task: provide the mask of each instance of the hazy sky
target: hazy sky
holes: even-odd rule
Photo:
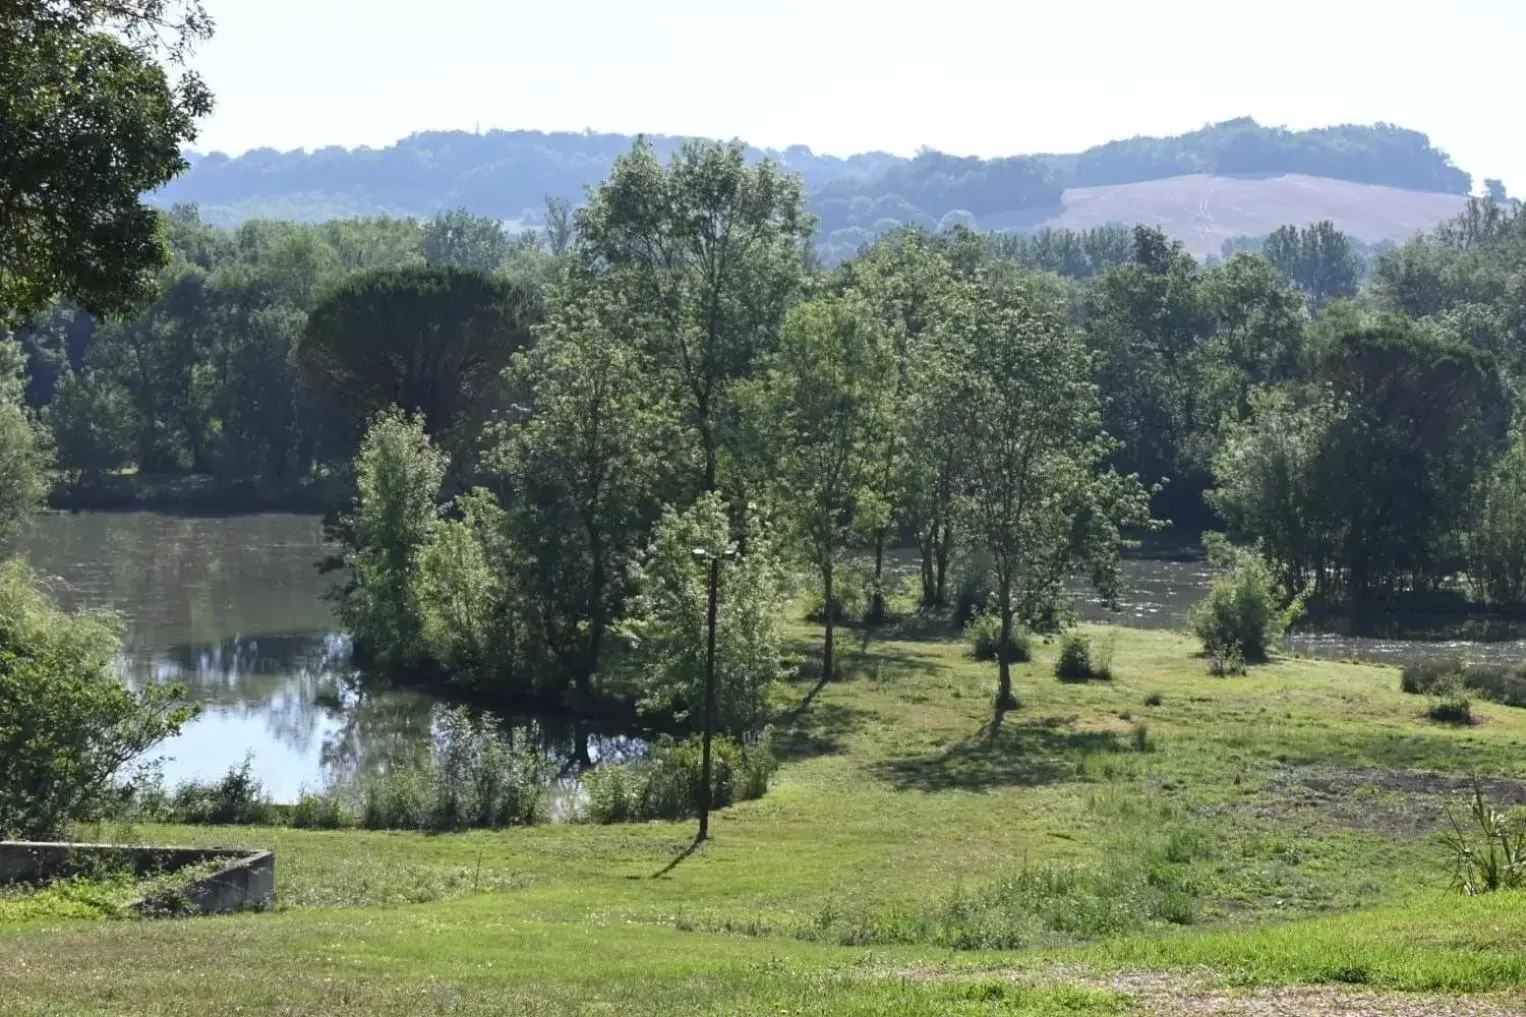
[[[1514,192],[1526,192],[1526,131],[1518,115],[1526,71],[1518,52],[1526,11],[1520,0],[1419,3],[1413,0],[945,0],[904,3],[894,0],[541,0],[205,0],[219,30],[195,61],[219,99],[196,147],[203,151],[389,144],[414,131],[451,128],[637,131],[726,137],[778,148],[799,142],[836,155],[875,149],[909,154],[922,144],[964,155],[1070,151],[1134,134],[1170,134],[1240,115],[1295,128],[1382,120],[1424,131],[1477,179],[1499,176]]]

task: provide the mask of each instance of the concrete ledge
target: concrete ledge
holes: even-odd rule
[[[0,885],[22,882],[39,883],[104,867],[130,868],[139,878],[213,861],[227,862],[214,873],[189,882],[177,892],[136,902],[132,909],[143,914],[186,913],[213,914],[242,909],[269,907],[275,900],[275,860],[273,852],[242,848],[165,847],[64,843],[0,842]]]

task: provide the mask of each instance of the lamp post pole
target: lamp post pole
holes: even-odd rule
[[[709,563],[706,636],[705,690],[705,716],[702,740],[702,771],[698,805],[699,819],[697,842],[703,842],[709,838],[709,822],[712,805],[712,744],[718,717],[716,678],[716,634],[718,617],[718,595],[720,556],[706,551]]]

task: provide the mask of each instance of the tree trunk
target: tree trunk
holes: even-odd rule
[[[942,527],[936,546],[936,567],[935,602],[938,607],[944,607],[948,604],[947,589],[947,576],[952,544],[952,524],[946,522]]]
[[[921,583],[921,605],[924,610],[930,610],[938,605],[938,592],[935,571],[934,557],[936,544],[936,531],[930,528],[919,536]]]
[[[888,614],[886,602],[883,592],[883,572],[885,548],[887,533],[886,528],[880,528],[875,535],[873,588],[868,613],[867,620],[873,623],[879,623],[885,620]]]
[[[593,764],[589,750],[589,733],[587,724],[583,721],[576,721],[574,729],[574,757],[573,761],[579,771],[588,770]]]
[[[1001,629],[998,650],[999,672],[999,687],[996,703],[997,713],[1016,708],[1017,702],[1012,691],[1010,659],[1009,660],[1014,622],[1010,591],[1010,581],[1003,581],[1000,597]]]
[[[710,812],[712,803],[712,742],[718,719],[716,676],[716,633],[718,610],[718,593],[720,557],[713,554],[710,559],[707,610],[707,634],[705,692],[705,720],[702,749],[702,773],[699,794],[699,825],[696,842],[708,840]]]
[[[834,569],[831,562],[823,566],[823,577],[826,607],[825,616],[825,630],[823,654],[823,682],[830,682],[835,678],[834,672],[836,612],[834,602]]]

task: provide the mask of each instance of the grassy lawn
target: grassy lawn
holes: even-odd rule
[[[1502,800],[1526,801],[1526,711],[1475,703],[1479,725],[1454,729],[1425,720],[1425,699],[1400,694],[1396,670],[1287,658],[1235,678],[1211,678],[1186,639],[1167,633],[1092,629],[1096,644],[1113,641],[1113,681],[1068,685],[1052,677],[1053,645],[1017,671],[1022,706],[992,732],[994,666],[970,661],[961,643],[908,631],[852,640],[851,678],[819,690],[804,682],[785,691],[775,739],[785,763],[769,796],[719,815],[712,842],[685,859],[689,825],[565,826],[452,835],[162,827],[80,832],[160,842],[239,842],[276,849],[281,903],[276,913],[181,921],[119,921],[89,900],[0,898],[0,1014],[686,1014],[1515,1013],[1526,998],[1526,895],[1467,898],[1451,893],[1437,830],[1465,778],[1476,771]],[[815,632],[802,624],[794,633],[804,648]]]

